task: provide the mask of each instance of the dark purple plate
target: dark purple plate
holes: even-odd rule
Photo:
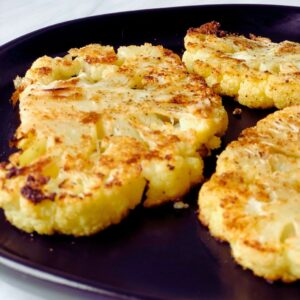
[[[122,223],[92,237],[75,239],[70,237],[58,236],[50,237],[26,234],[10,226],[1,213],[0,222],[0,262],[32,275],[73,286],[94,290],[100,293],[112,295],[116,298],[167,299],[299,299],[300,287],[298,283],[285,285],[280,283],[270,284],[237,266],[231,258],[229,247],[214,240],[196,218],[196,202],[199,186],[184,198],[190,203],[190,209],[176,210],[170,205],[154,209],[145,210],[139,207]],[[18,123],[18,115],[8,102],[13,89],[12,82],[16,75],[23,75],[34,59],[44,54],[53,55],[61,54],[72,47],[77,47],[92,43],[110,44],[114,46],[136,44],[147,42],[163,45],[181,54],[183,50],[183,38],[188,28],[213,20],[220,21],[225,30],[247,34],[252,33],[269,37],[276,41],[287,39],[300,42],[300,8],[292,7],[257,5],[217,5],[148,10],[99,16],[77,20],[49,27],[24,36],[5,45],[0,48],[0,160],[6,159],[9,153],[8,141],[11,137]],[[243,113],[240,120],[232,117],[232,110],[239,106],[230,99],[224,99],[230,118],[229,130],[224,139],[224,145],[236,137],[243,128],[255,124],[257,120],[266,115],[266,111],[249,110],[243,107]],[[216,156],[212,156],[207,162],[207,175],[213,170]]]

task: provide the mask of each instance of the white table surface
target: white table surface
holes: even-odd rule
[[[260,0],[244,1],[208,1],[186,0],[103,0],[23,0],[0,0],[0,46],[22,35],[53,24],[73,19],[96,15],[122,11],[136,10],[150,8],[178,6],[208,4],[235,4],[240,3],[263,4],[277,4],[295,6],[300,6],[300,1],[296,0],[282,1],[283,0],[264,1]],[[98,299],[105,300],[109,298],[60,286],[47,282],[33,278],[0,265],[0,300],[39,300],[43,299],[48,300],[57,300]]]

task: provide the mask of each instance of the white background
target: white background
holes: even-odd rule
[[[0,46],[7,42],[32,31],[50,25],[68,20],[90,16],[122,11],[135,10],[150,8],[192,5],[209,4],[236,4],[241,3],[264,4],[277,4],[295,6],[300,6],[300,0],[279,1],[207,1],[185,0],[100,0],[43,0],[0,0]],[[99,297],[69,288],[63,287],[32,278],[26,275],[18,273],[0,265],[0,300],[39,300],[43,299],[48,300],[106,299],[106,297]]]

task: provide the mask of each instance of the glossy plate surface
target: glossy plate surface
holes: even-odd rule
[[[37,271],[32,274],[39,277],[41,273],[63,278],[65,284],[71,282],[81,288],[85,286],[100,292],[112,294],[116,298],[127,296],[140,299],[271,299],[299,299],[300,283],[286,285],[278,283],[271,284],[253,276],[251,272],[243,270],[233,262],[228,245],[215,241],[199,223],[196,217],[196,202],[199,186],[184,199],[191,204],[189,209],[176,210],[170,205],[158,208],[145,210],[138,208],[122,223],[92,237],[78,239],[61,236],[47,237],[23,233],[9,225],[1,213],[0,220],[0,263],[11,262],[11,267],[22,265],[21,271],[29,267]],[[225,30],[244,34],[251,33],[269,37],[275,41],[287,39],[300,42],[300,8],[276,6],[242,5],[221,5],[188,7],[131,12],[86,18],[52,26],[27,35],[0,47],[0,160],[6,159],[10,151],[8,143],[18,123],[18,112],[13,110],[8,101],[13,90],[12,82],[16,75],[23,75],[34,59],[44,54],[51,55],[63,54],[69,48],[82,46],[91,43],[109,44],[114,46],[149,43],[164,45],[182,55],[183,49],[183,38],[188,27],[195,27],[212,20],[219,21]],[[230,99],[224,99],[224,103],[228,110],[230,119],[229,130],[224,139],[224,145],[236,137],[243,128],[253,125],[270,111],[249,110],[243,107],[241,119],[233,118],[232,113],[233,108],[241,107]],[[207,160],[207,176],[214,169],[215,155]]]

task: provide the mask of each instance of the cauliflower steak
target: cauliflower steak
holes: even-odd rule
[[[216,93],[233,97],[240,103],[251,108],[267,108],[272,107],[283,108],[292,105],[300,104],[300,44],[295,42],[285,41],[278,43],[271,42],[269,38],[259,37],[250,34],[249,38],[240,35],[228,34],[220,29],[220,24],[216,22],[211,22],[203,25],[198,28],[190,28],[185,38],[185,46],[186,50],[183,56],[183,60],[187,66],[188,70],[201,76],[205,79],[207,83]]]
[[[230,244],[233,256],[239,264],[252,270],[256,275],[261,276],[269,280],[282,280],[286,282],[294,281],[300,278],[300,207],[299,203],[300,181],[300,106],[292,106],[276,112],[258,122],[257,126],[244,130],[238,140],[233,142],[222,152],[217,161],[216,171],[212,178],[202,186],[199,196],[200,220],[207,226],[214,237],[226,241]]]
[[[227,126],[227,115],[221,103],[220,97],[216,95],[195,75],[190,75],[176,54],[160,46],[150,45],[120,47],[116,53],[111,46],[92,44],[79,49],[71,49],[66,56],[53,58],[44,56],[36,60],[23,78],[18,77],[14,82],[17,88],[12,98],[14,103],[19,102],[21,124],[15,134],[14,142],[19,151],[10,156],[8,163],[2,163],[0,170],[0,205],[4,210],[6,218],[14,225],[27,232],[35,231],[41,234],[61,233],[79,236],[92,234],[121,221],[128,212],[144,200],[144,206],[149,207],[180,198],[195,184],[202,181],[203,156],[220,145],[220,138]]]

